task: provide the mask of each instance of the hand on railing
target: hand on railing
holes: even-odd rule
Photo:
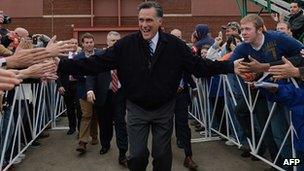
[[[58,91],[60,95],[64,95],[65,93],[65,88],[61,86],[61,87],[58,88]]]

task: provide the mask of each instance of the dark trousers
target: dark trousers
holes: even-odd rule
[[[110,143],[112,139],[113,135],[113,120],[114,122],[115,129],[116,135],[116,139],[117,147],[119,148],[120,154],[124,155],[127,151],[128,147],[128,137],[126,127],[125,114],[126,116],[126,102],[122,92],[119,90],[118,92],[114,93],[110,90],[109,89],[105,103],[103,106],[95,105],[94,106],[98,119],[100,135],[100,142],[102,147],[106,148],[110,147]]]
[[[238,103],[236,107],[236,115],[239,121],[245,132],[245,135],[251,139],[251,131],[250,114],[244,98],[241,98],[238,102]],[[261,130],[264,129],[267,119],[269,115],[269,111],[267,105],[267,101],[265,97],[259,95],[256,105],[254,109],[254,115],[257,117],[258,123],[261,128]],[[264,140],[261,147],[260,146],[259,154],[263,156],[266,147],[268,149],[272,160],[274,160],[278,151],[278,149],[274,141],[274,140],[270,125],[268,125],[268,127],[265,133],[263,140]],[[260,132],[256,130],[254,130],[255,134],[256,144],[257,146],[258,141],[260,138]],[[278,164],[282,161],[279,157]]]
[[[178,94],[174,110],[175,116],[175,128],[177,140],[178,142],[179,140],[184,149],[185,156],[192,156],[191,139],[191,131],[188,124],[188,107],[190,103],[190,97],[188,88],[183,90]]]
[[[151,129],[152,133],[152,143],[153,171],[170,171],[172,164],[172,158],[171,139],[173,128],[173,118],[174,114],[175,100],[173,100],[156,110],[151,111],[147,111],[143,109],[135,104],[127,100],[127,128],[129,137],[130,149],[129,147],[130,157],[132,157],[128,161],[128,166],[131,171],[145,171],[148,163],[149,153],[147,146],[148,137]]]
[[[64,95],[64,99],[67,109],[67,113],[69,124],[69,129],[76,129],[76,124],[79,131],[80,126],[81,118],[81,115],[82,117],[79,101],[77,97],[76,98],[77,94],[76,95],[77,87],[77,82],[75,81],[69,81],[69,83],[67,87],[66,86],[66,91]]]

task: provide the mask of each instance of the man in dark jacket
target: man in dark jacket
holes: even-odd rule
[[[176,93],[183,71],[193,74],[197,77],[204,77],[222,73],[234,73],[234,65],[230,62],[213,61],[202,59],[192,55],[191,51],[185,43],[181,40],[172,35],[158,31],[162,23],[163,12],[162,7],[157,3],[153,1],[140,3],[138,18],[139,28],[139,32],[126,36],[115,43],[113,47],[106,50],[102,55],[80,60],[61,60],[58,68],[59,72],[91,74],[96,74],[114,69],[116,69],[122,86],[125,89],[127,102],[127,127],[130,146],[129,151],[131,159],[128,162],[129,169],[133,171],[141,171],[146,169],[148,163],[149,153],[147,146],[148,136],[151,128],[153,137],[152,144],[153,170],[162,171],[171,171],[172,161],[171,138],[173,127],[173,121]],[[237,60],[235,68],[238,66]]]
[[[304,3],[303,1],[298,0],[294,0],[290,5],[290,15],[287,17],[289,18],[288,21],[291,27],[291,29],[293,37],[297,39],[303,43],[304,43],[304,16],[303,12],[302,7]]]
[[[106,154],[110,148],[111,140],[113,136],[113,122],[114,120],[115,131],[117,146],[119,150],[119,156],[118,160],[119,164],[126,166],[127,159],[126,158],[126,154],[128,147],[128,141],[127,134],[125,117],[126,113],[125,96],[124,91],[120,84],[119,80],[117,80],[117,88],[115,82],[115,70],[110,72],[101,73],[96,76],[88,76],[86,80],[87,98],[88,101],[94,104],[94,108],[98,119],[99,126],[100,142],[102,147],[99,154]],[[110,31],[107,36],[107,42],[108,48],[114,45],[121,37],[119,33],[114,31]]]
[[[69,125],[69,129],[67,133],[69,135],[73,134],[76,130],[76,124],[77,126],[78,132],[80,128],[81,115],[81,111],[79,103],[79,99],[76,97],[77,85],[77,80],[71,75],[67,75],[63,73],[61,76],[60,74],[57,80],[58,90],[61,95],[63,95],[65,104],[66,104],[67,109],[67,113]],[[77,55],[77,46],[78,42],[77,39],[71,39],[71,42],[76,45],[74,50],[70,52],[69,53],[67,57],[70,59],[75,58],[73,57]]]
[[[185,155],[184,166],[190,169],[195,169],[197,168],[197,164],[193,161],[192,157],[191,136],[191,131],[188,124],[188,114],[189,116],[188,108],[191,102],[190,93],[189,89],[190,87],[194,89],[196,88],[196,85],[192,78],[190,74],[184,72],[182,75],[182,79],[177,90],[177,97],[174,111],[175,115],[175,129],[177,140],[177,146],[185,150],[184,151]],[[182,40],[182,33],[179,29],[176,29],[172,30],[170,34],[171,34],[177,37]]]

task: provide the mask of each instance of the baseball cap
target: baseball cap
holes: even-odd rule
[[[233,28],[231,29],[236,29],[240,30],[240,26],[238,22],[230,22],[228,23],[227,24],[227,25],[222,26],[222,29]]]

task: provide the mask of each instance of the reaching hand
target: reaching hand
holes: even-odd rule
[[[45,60],[46,59],[50,58],[49,53],[50,52],[47,52],[45,48],[37,48],[33,49],[20,49],[14,54],[13,55],[6,58],[7,62],[7,67],[10,68],[25,68],[34,64],[39,63]]]
[[[219,48],[221,43],[223,42],[223,40],[221,36],[219,36],[215,38],[215,44],[216,48]]]
[[[240,62],[243,66],[242,68],[243,72],[252,72],[257,73],[266,72],[269,68],[269,64],[263,63],[258,62],[258,61],[253,58],[249,56],[249,58],[250,62]]]
[[[235,74],[239,75],[242,79],[248,82],[251,82],[252,81],[256,78],[256,74],[251,72],[248,68],[247,66],[243,65],[243,63],[244,59],[239,59],[235,61],[234,62],[234,68]]]
[[[53,60],[48,60],[42,63],[36,64],[31,66],[26,69],[20,71],[17,77],[22,79],[29,78],[41,78],[45,77],[50,74],[56,72],[56,66]]]
[[[49,42],[46,48],[48,52],[49,52],[51,57],[52,57],[64,56],[64,54],[74,50],[76,45],[74,44],[69,40],[64,41],[60,41],[55,43],[56,37],[55,35]]]
[[[294,77],[300,77],[299,69],[293,66],[293,65],[289,60],[284,57],[282,57],[284,64],[281,65],[271,66],[269,70],[270,74],[272,74],[274,79],[280,79]]]
[[[2,69],[0,69],[0,92],[3,92],[4,91],[13,89],[15,86],[16,85],[20,84],[21,80],[17,79],[16,74],[14,72]]]
[[[245,59],[237,59],[239,60],[235,60],[234,63],[234,70],[235,74],[240,75],[243,73],[242,69],[243,65],[240,63]]]

